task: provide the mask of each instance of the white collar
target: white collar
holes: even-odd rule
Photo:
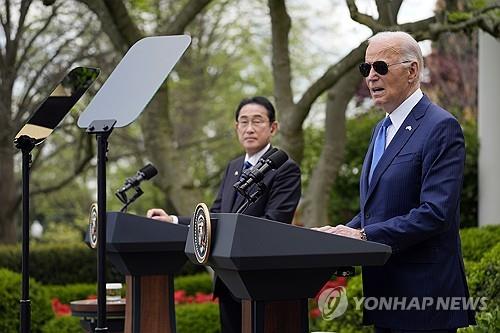
[[[420,100],[424,96],[420,88],[419,88],[413,93],[404,101],[391,113],[387,114],[390,118],[396,132],[402,124],[408,115],[415,106]]]
[[[245,162],[247,162],[247,161],[252,164],[252,166],[256,165],[259,160],[270,147],[271,145],[269,142],[264,148],[255,154],[251,156],[248,155],[248,152],[245,156]]]

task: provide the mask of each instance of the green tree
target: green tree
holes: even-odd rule
[[[47,8],[39,1],[22,0],[20,1],[3,1],[0,5],[0,120],[2,126],[0,133],[0,174],[2,178],[2,185],[0,189],[0,243],[16,241],[16,223],[21,199],[20,184],[15,172],[16,162],[13,141],[15,135],[35,108],[50,92],[55,85],[69,69],[79,63],[83,63],[97,52],[89,46],[99,34],[92,22],[93,14],[82,11],[82,6],[67,7],[60,3]],[[68,149],[73,152],[73,156],[63,170],[59,169],[58,175],[49,186],[39,186],[36,182],[32,188],[32,195],[50,193],[70,183],[74,176],[81,172],[90,160],[90,155],[86,155],[85,141],[80,151],[76,151],[65,142],[61,146],[46,142],[34,153],[32,166],[34,171],[38,168],[42,161],[52,155],[56,155],[63,149]],[[73,22],[69,27],[68,22]]]

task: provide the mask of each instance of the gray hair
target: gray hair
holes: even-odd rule
[[[409,34],[405,32],[401,31],[384,31],[376,34],[368,39],[368,44],[374,41],[387,42],[390,44],[396,42],[397,42],[396,49],[397,47],[397,52],[401,54],[403,60],[410,60],[417,61],[419,68],[419,79],[421,79],[423,74],[423,67],[424,63],[422,53],[417,41]]]

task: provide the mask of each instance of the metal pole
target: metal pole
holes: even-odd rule
[[[30,333],[31,312],[31,308],[29,296],[29,216],[29,177],[31,158],[31,152],[32,147],[29,149],[22,149],[22,210],[23,214],[22,223],[22,294],[20,302],[20,320],[21,318],[20,333]]]
[[[98,186],[97,190],[98,212],[98,262],[97,266],[98,280],[98,312],[97,327],[95,328],[95,332],[105,332],[109,329],[106,326],[106,291],[105,268],[106,238],[106,163],[107,141],[108,133],[100,133],[96,135],[97,143],[97,178]]]

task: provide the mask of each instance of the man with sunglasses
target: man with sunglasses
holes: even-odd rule
[[[386,244],[392,247],[392,255],[383,267],[363,267],[363,288],[365,297],[372,297],[378,300],[378,306],[364,306],[364,324],[375,326],[377,332],[456,332],[457,328],[475,324],[474,312],[464,304],[469,296],[461,253],[459,232],[460,202],[465,157],[464,138],[460,125],[451,114],[433,103],[420,91],[420,78],[423,66],[423,58],[418,43],[409,35],[403,32],[381,32],[370,38],[363,63],[359,67],[370,92],[374,104],[385,111],[385,116],[373,130],[370,144],[363,165],[360,181],[360,212],[346,225],[318,227],[318,230],[344,236]]]
[[[230,161],[226,169],[216,198],[210,210],[213,213],[235,213],[245,200],[234,188],[233,184],[239,180],[244,169],[254,166],[259,160],[271,147],[271,138],[278,132],[278,125],[273,105],[267,98],[260,96],[242,99],[235,112],[235,128],[238,139],[246,154]],[[263,181],[267,189],[259,199],[245,211],[245,214],[264,218],[285,223],[291,223],[301,195],[301,174],[298,166],[293,160],[289,159],[276,170],[272,170],[265,175]],[[214,295],[219,298],[221,333],[236,333],[241,332],[241,301],[232,295],[229,289],[217,276],[214,281]],[[147,217],[163,221],[186,224],[190,223],[191,217],[185,217],[169,215],[162,209],[154,208],[147,211]],[[254,192],[256,186],[250,187],[250,193]]]

